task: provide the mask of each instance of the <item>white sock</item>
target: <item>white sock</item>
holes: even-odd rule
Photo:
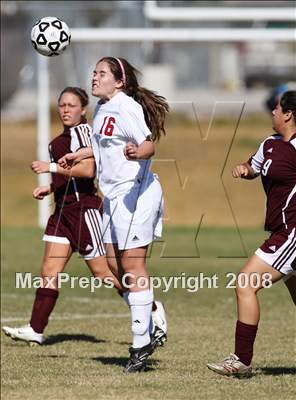
[[[128,302],[129,302],[132,320],[133,348],[140,348],[150,343],[150,335],[149,330],[151,318],[153,298],[153,289],[149,289],[144,291],[136,292],[129,292],[128,298]]]
[[[151,317],[149,327],[149,335],[151,336],[153,334],[155,327],[155,326],[152,316]],[[125,291],[122,296],[124,300],[128,306],[128,307],[130,306],[128,297],[129,293],[129,291]]]

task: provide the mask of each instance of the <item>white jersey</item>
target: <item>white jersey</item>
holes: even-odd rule
[[[104,196],[110,199],[127,192],[133,187],[139,185],[145,176],[149,174],[151,161],[147,160],[133,161],[127,160],[124,154],[124,148],[128,142],[132,142],[138,146],[146,140],[151,133],[145,121],[143,110],[140,104],[124,93],[120,92],[107,102],[103,104],[98,103],[95,113],[93,123],[93,130],[92,143],[94,155],[96,160],[99,185]]]

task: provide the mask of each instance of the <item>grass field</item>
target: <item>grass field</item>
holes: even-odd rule
[[[99,289],[93,294],[87,289],[63,287],[56,307],[46,332],[47,340],[43,346],[31,348],[20,342],[13,342],[2,333],[2,398],[6,400],[27,399],[72,400],[76,399],[151,400],[229,399],[238,398],[242,400],[262,399],[275,400],[281,399],[290,400],[295,399],[296,384],[295,379],[295,308],[283,283],[278,283],[260,294],[262,317],[255,348],[254,375],[251,379],[224,378],[214,374],[206,368],[206,363],[223,357],[233,350],[233,336],[235,321],[235,301],[233,289],[226,288],[226,274],[231,271],[237,272],[245,260],[237,232],[229,228],[202,229],[195,242],[195,232],[190,227],[165,229],[164,241],[167,245],[163,251],[163,243],[154,244],[148,263],[151,275],[178,276],[185,272],[187,276],[197,276],[202,272],[208,276],[218,274],[218,288],[204,288],[192,293],[180,288],[171,290],[166,293],[156,289],[156,297],[165,303],[169,327],[169,339],[165,347],[158,350],[152,356],[149,369],[146,373],[127,376],[123,374],[122,369],[127,360],[129,344],[131,340],[129,314],[126,306],[113,289]],[[30,272],[38,276],[43,248],[40,229],[7,227],[2,232],[2,324],[14,326],[28,322],[35,289],[15,289],[15,272]],[[247,254],[251,254],[265,235],[260,229],[241,229],[241,235]],[[73,275],[88,275],[83,262],[75,254],[66,271]]]
[[[217,288],[201,288],[193,293],[179,287],[165,293],[160,289],[155,290],[156,297],[166,304],[169,327],[169,340],[165,347],[157,350],[151,359],[150,370],[140,375],[126,376],[121,372],[128,358],[128,347],[131,339],[129,313],[121,298],[112,289],[98,289],[92,294],[89,289],[74,288],[64,285],[46,333],[47,339],[44,346],[33,348],[19,342],[13,342],[2,334],[2,399],[23,399],[73,400],[78,399],[150,400],[241,399],[291,400],[295,398],[295,342],[296,330],[295,309],[282,282],[261,293],[262,315],[255,350],[253,379],[244,380],[221,378],[206,369],[206,363],[223,357],[233,350],[233,339],[236,307],[233,289],[225,288],[229,280],[225,274],[238,271],[246,259],[263,240],[265,233],[257,228],[264,222],[264,196],[259,182],[244,182],[230,178],[231,166],[247,157],[255,151],[259,142],[271,131],[269,118],[243,117],[236,130],[238,112],[234,109],[233,120],[196,121],[171,115],[167,125],[167,136],[158,145],[153,168],[160,176],[165,195],[166,207],[164,241],[153,246],[148,262],[151,275],[172,276],[210,276],[217,274]],[[37,202],[32,200],[31,193],[36,184],[36,177],[29,171],[30,162],[36,158],[36,126],[34,122],[5,122],[1,123],[2,133],[1,138],[2,168],[1,172],[2,228],[1,324],[15,326],[25,323],[29,320],[35,289],[15,289],[15,272],[31,272],[38,277],[43,248],[40,240],[42,233],[37,227]],[[67,269],[74,277],[88,274],[81,259],[74,255]],[[60,125],[52,118],[52,136],[60,132]]]

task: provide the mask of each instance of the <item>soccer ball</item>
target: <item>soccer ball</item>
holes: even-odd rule
[[[56,56],[62,53],[67,47],[70,44],[71,36],[69,28],[65,22],[61,20],[56,17],[44,17],[37,22],[33,27],[31,33],[31,41],[36,51],[45,56]]]

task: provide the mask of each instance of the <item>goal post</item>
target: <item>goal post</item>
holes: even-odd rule
[[[49,80],[49,58],[45,56],[42,56],[37,53],[38,62],[37,67],[38,71],[37,76],[38,85],[37,94],[37,159],[45,161],[49,159],[48,150],[48,146],[50,139],[50,103]],[[50,213],[50,200],[49,196],[45,196],[43,200],[38,201],[38,227],[45,227]],[[38,186],[50,185],[50,174],[38,174]]]

